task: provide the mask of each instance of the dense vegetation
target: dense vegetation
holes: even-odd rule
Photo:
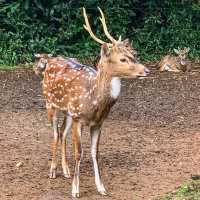
[[[170,51],[175,47],[184,47],[186,46],[191,48],[190,57],[195,58],[200,56],[200,6],[197,1],[187,0],[128,0],[124,1],[120,0],[69,0],[67,1],[61,0],[1,0],[0,7],[0,65],[15,65],[19,63],[32,62],[34,53],[39,52],[44,52],[82,58],[93,56],[99,54],[99,45],[94,42],[83,28],[82,6],[86,7],[93,29],[100,38],[106,39],[102,33],[102,29],[99,23],[97,6],[101,7],[107,18],[107,23],[113,36],[117,37],[121,34],[123,39],[128,37],[133,41],[133,45],[138,51],[142,60],[152,60],[157,59],[165,53]]]

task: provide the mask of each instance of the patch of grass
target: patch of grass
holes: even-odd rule
[[[200,180],[195,180],[185,184],[181,187],[174,193],[172,193],[164,197],[153,199],[156,200],[200,200]]]
[[[0,70],[10,70],[8,71],[13,70],[17,69],[16,68],[16,66],[10,66],[4,65],[0,65]]]
[[[33,65],[33,63],[29,63],[25,64],[21,64],[16,66],[3,65],[0,65],[0,72],[1,70],[6,71],[11,71],[15,70],[19,68],[28,69],[33,68],[34,63]]]

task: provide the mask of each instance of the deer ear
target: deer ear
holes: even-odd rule
[[[188,48],[185,48],[185,52],[188,53],[190,50],[189,46]]]
[[[42,54],[34,54],[34,57],[39,58],[43,57],[40,55]]]
[[[101,47],[101,58],[106,57],[108,57],[110,53],[110,51],[108,46],[109,45],[105,43],[105,45],[104,43]]]
[[[116,42],[121,42],[121,36],[120,34],[118,41]]]
[[[125,39],[123,42],[125,46],[129,46],[131,44],[129,40],[130,39]]]
[[[177,54],[179,54],[179,50],[175,49],[174,48],[174,52]]]

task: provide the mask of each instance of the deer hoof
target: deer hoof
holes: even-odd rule
[[[103,196],[109,195],[107,194],[109,193],[105,190],[100,190],[102,191],[97,191]]]
[[[80,193],[72,193],[72,197],[77,198],[81,197],[80,196]]]
[[[56,169],[51,169],[49,175],[50,180],[51,179],[55,179],[56,177]]]
[[[68,179],[71,178],[70,171],[68,167],[64,167],[63,165],[63,176]]]
[[[67,173],[63,173],[63,176],[68,179],[71,178],[71,175]]]

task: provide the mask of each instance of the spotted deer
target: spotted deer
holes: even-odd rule
[[[169,71],[178,72],[183,71],[190,70],[190,66],[188,61],[186,59],[187,53],[189,52],[190,48],[186,48],[182,49],[174,49],[174,51],[177,55],[178,56],[174,56],[168,55],[163,58],[162,59],[158,64],[160,72],[161,71]]]
[[[71,129],[75,159],[75,165],[72,183],[72,197],[80,197],[79,185],[80,167],[80,163],[82,155],[82,146],[81,141],[82,131],[84,126],[89,126],[91,139],[91,152],[95,177],[95,181],[98,192],[103,195],[108,194],[101,179],[98,163],[98,150],[102,124],[110,110],[117,100],[121,90],[121,78],[133,78],[145,76],[149,73],[149,70],[143,65],[138,62],[134,54],[134,50],[131,46],[128,40],[121,41],[121,37],[119,40],[115,40],[108,31],[106,24],[104,15],[100,8],[101,18],[100,18],[103,28],[105,34],[112,43],[106,43],[100,39],[92,32],[87,16],[85,8],[83,8],[83,13],[85,21],[84,27],[89,33],[94,40],[102,45],[101,48],[100,57],[97,66],[97,70],[82,64],[72,59],[49,62],[44,72],[43,87],[43,93],[46,100],[46,105],[49,117],[52,121],[53,128],[52,159],[50,170],[50,178],[56,178],[56,169],[57,167],[56,154],[59,138],[61,141],[61,149],[63,173],[66,178],[70,177],[70,172],[66,155],[66,138]],[[59,111],[64,112],[65,117],[60,132],[58,127]]]
[[[39,75],[43,73],[48,65],[49,61],[51,64],[52,62],[63,61],[67,59],[67,58],[61,56],[53,57],[53,55],[51,54],[47,54],[44,53],[40,54],[36,54],[34,55],[36,59],[36,61],[34,67],[34,71],[36,75]]]

